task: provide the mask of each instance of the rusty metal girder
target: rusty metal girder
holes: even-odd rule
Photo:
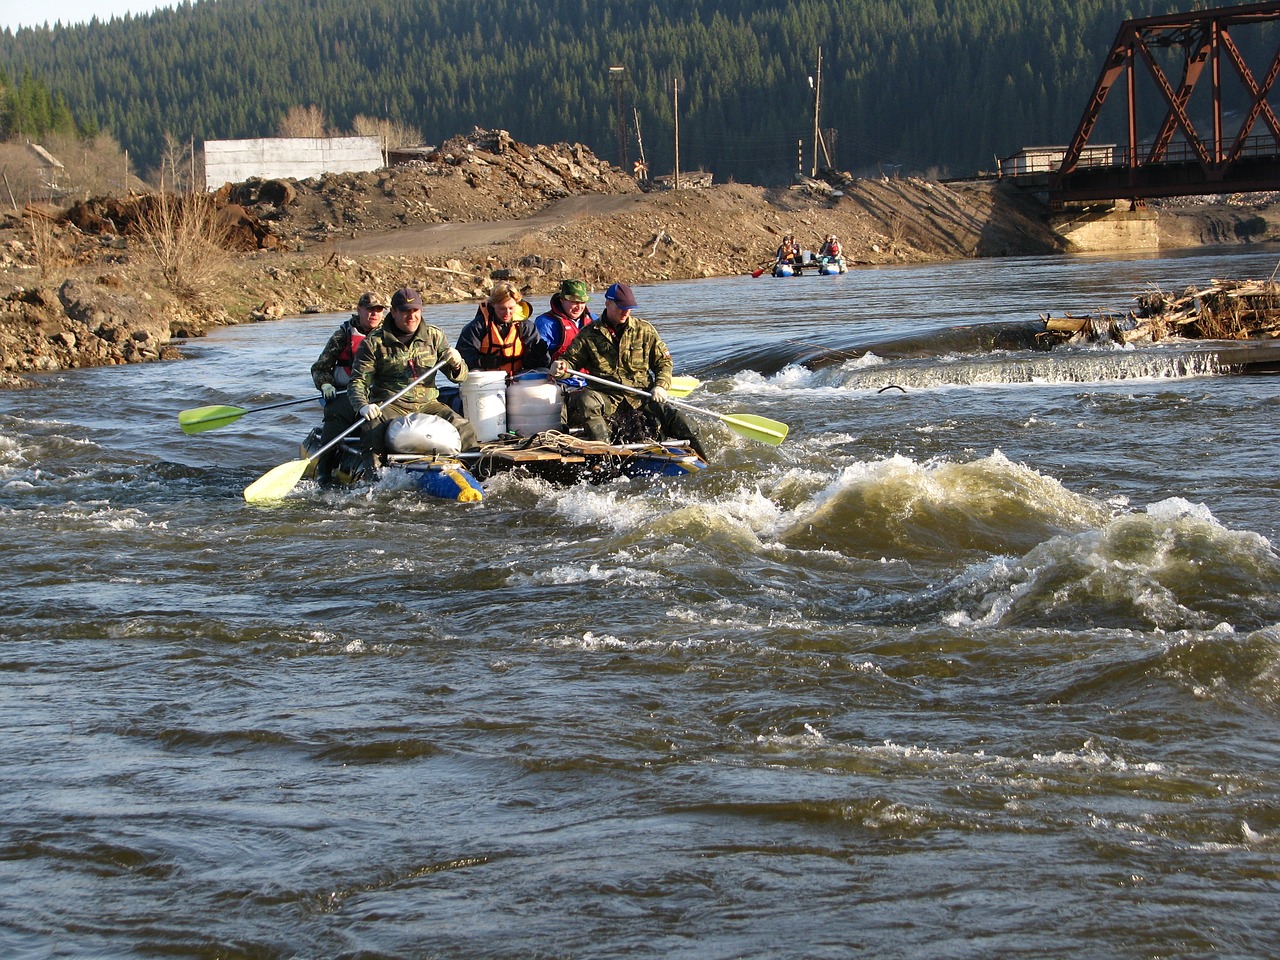
[[[1049,200],[1057,206],[1064,200],[1139,198],[1171,195],[1170,172],[1155,169],[1165,163],[1178,167],[1179,194],[1216,192],[1257,178],[1258,137],[1250,137],[1258,119],[1264,119],[1272,153],[1280,160],[1280,121],[1266,99],[1280,74],[1280,46],[1259,83],[1231,36],[1231,28],[1280,20],[1280,2],[1265,2],[1124,21],[1107,55],[1076,132],[1057,171],[1049,176]],[[1080,168],[1080,163],[1107,97],[1122,77],[1126,79],[1129,142],[1121,170]],[[1137,126],[1136,83],[1138,66],[1143,65],[1168,109],[1146,155],[1141,152]],[[1224,60],[1234,68],[1251,100],[1240,127],[1230,143],[1223,143],[1221,72]],[[1186,108],[1207,69],[1211,82],[1213,132],[1202,137]],[[1184,53],[1181,76],[1175,89],[1152,51],[1180,47]],[[1186,162],[1170,160],[1170,145],[1180,131],[1199,173],[1189,177]],[[1246,143],[1252,144],[1253,168],[1248,174],[1231,169],[1242,161]],[[1263,189],[1280,189],[1279,181]]]

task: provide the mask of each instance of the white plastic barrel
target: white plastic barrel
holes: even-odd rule
[[[542,431],[562,429],[561,414],[563,404],[561,388],[546,372],[530,371],[519,375],[506,387],[506,412],[508,428],[522,437],[531,437]]]
[[[471,423],[480,442],[492,441],[507,430],[506,401],[506,385],[507,375],[505,371],[470,371],[465,379],[459,386],[464,415]]]

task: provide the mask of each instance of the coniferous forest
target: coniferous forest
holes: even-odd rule
[[[429,144],[478,126],[504,128],[524,142],[578,141],[618,164],[638,160],[641,145],[653,175],[673,168],[677,109],[681,170],[706,169],[723,179],[779,184],[812,162],[815,72],[821,48],[820,125],[832,165],[843,170],[959,177],[994,168],[996,159],[1027,145],[1065,144],[1073,133],[1106,52],[1123,19],[1193,8],[1188,1],[1139,7],[1116,0],[789,0],[694,0],[661,4],[651,0],[199,0],[146,15],[78,26],[0,31],[0,62],[8,95],[0,107],[0,135],[39,128],[18,114],[37,100],[59,124],[109,132],[144,165],[156,165],[168,141],[274,136],[291,108],[315,106],[332,133],[346,133],[357,117],[379,117],[420,131]]]

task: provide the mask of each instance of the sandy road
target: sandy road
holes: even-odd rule
[[[467,248],[502,242],[516,237],[531,230],[544,228],[579,218],[607,217],[643,204],[645,200],[645,194],[608,195],[590,194],[570,197],[557,201],[531,217],[506,221],[425,224],[408,226],[387,232],[330,242],[328,246],[346,255],[378,256],[383,255],[444,255]]]

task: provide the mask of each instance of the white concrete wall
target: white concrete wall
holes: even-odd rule
[[[204,141],[206,189],[213,190],[228,182],[239,183],[254,177],[303,179],[329,172],[351,172],[376,170],[384,165],[379,137],[338,137],[334,138],[274,138]]]

